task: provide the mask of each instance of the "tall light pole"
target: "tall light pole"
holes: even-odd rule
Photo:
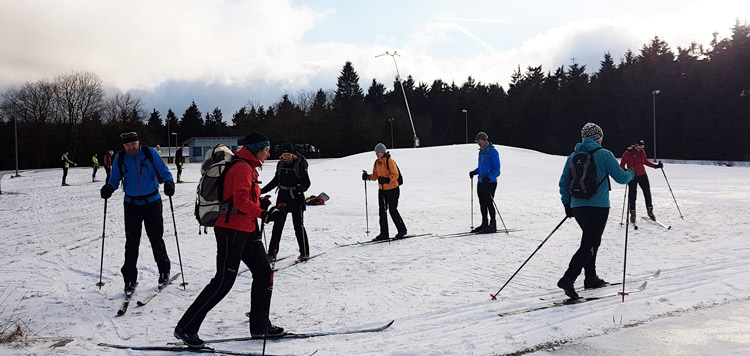
[[[656,122],[655,103],[655,99],[656,95],[660,94],[660,90],[654,90],[653,92],[652,90],[653,114],[653,122],[654,120],[653,129],[654,133],[653,142],[654,142],[653,146],[653,158],[655,162],[657,157],[656,152]]]
[[[394,144],[393,133],[393,121],[396,119],[394,118],[390,118],[388,121],[390,122],[391,136],[392,145],[391,143],[391,149],[395,148]]]
[[[170,162],[171,158],[171,135],[169,119],[167,117],[166,123],[167,121],[168,131],[168,158],[167,163],[172,163]]]
[[[18,114],[17,109],[14,115],[13,114],[14,122],[14,129],[15,151],[15,176],[13,177],[20,177],[18,170],[18,165],[19,161],[18,156],[18,149],[17,128],[17,124]],[[22,104],[25,102],[21,100],[22,101],[14,101],[14,104],[18,105],[19,103]]]
[[[397,73],[397,79],[401,87],[409,117],[413,132],[414,148],[419,147],[420,143],[415,130],[412,117],[409,106],[406,94],[401,80],[400,75],[395,58],[395,56],[399,56],[396,51],[392,54],[387,51],[383,54],[375,56],[376,58],[381,56],[388,55],[392,57]]]
[[[468,145],[468,121],[467,110],[463,109],[462,111],[465,115],[466,131],[466,142]]]

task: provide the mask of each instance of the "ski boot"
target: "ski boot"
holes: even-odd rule
[[[653,207],[647,207],[647,214],[651,220],[656,221],[656,218],[653,212]]]

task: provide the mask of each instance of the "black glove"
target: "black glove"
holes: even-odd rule
[[[656,166],[657,169],[663,168],[663,163],[661,162],[659,162]]]
[[[265,211],[261,214],[261,218],[266,225],[270,222],[275,222],[279,220],[284,213],[284,212],[275,206],[274,206]]]
[[[388,177],[379,177],[378,180],[379,184],[386,184],[390,183],[390,178]]]
[[[370,180],[370,176],[367,172],[363,172],[362,175],[362,180],[365,181]]]
[[[571,207],[570,204],[564,204],[565,213],[567,218],[572,218],[573,216],[573,212]]]
[[[272,197],[269,195],[265,195],[267,196],[262,197],[260,201],[260,206],[263,211],[269,210],[268,209],[271,203],[270,198]]]
[[[473,178],[477,173],[473,170],[469,172],[469,175],[470,179],[474,179]]]
[[[101,198],[106,199],[110,198],[113,192],[114,192],[114,188],[110,185],[109,184],[105,184],[101,189],[100,192]]]
[[[174,195],[175,191],[175,185],[173,181],[165,181],[164,184],[164,194],[170,197]]]

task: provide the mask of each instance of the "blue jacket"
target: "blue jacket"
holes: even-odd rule
[[[497,177],[500,173],[501,166],[498,153],[491,142],[490,142],[483,148],[479,148],[478,161],[478,167],[474,171],[480,178],[479,182],[483,181],[482,177],[488,177],[491,182],[497,182]]]
[[[159,191],[159,184],[156,173],[157,169],[163,181],[173,181],[173,177],[155,149],[148,146],[153,158],[153,165],[146,157],[141,146],[138,152],[135,156],[131,155],[124,151],[117,154],[113,160],[110,179],[107,183],[117,190],[122,180],[123,189],[125,194],[124,201],[138,205],[143,205],[157,200],[161,198]],[[122,169],[124,175],[121,175],[118,163],[121,154],[124,159]]]
[[[574,154],[580,152],[590,152],[597,148],[601,147],[597,142],[590,138],[584,138],[582,142],[576,144],[574,151],[567,159],[560,179],[559,184],[561,199],[563,204],[570,204],[572,208],[585,206],[610,208],[609,190],[608,179],[604,179],[608,175],[614,179],[617,183],[626,184],[634,178],[635,173],[632,169],[622,170],[619,165],[612,152],[606,149],[600,149],[593,154],[594,160],[596,164],[597,174],[597,181],[605,180],[598,188],[596,194],[587,200],[571,197],[568,190],[570,180],[569,175],[569,167]]]

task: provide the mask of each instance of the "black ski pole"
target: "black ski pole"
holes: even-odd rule
[[[268,300],[268,307],[266,311],[265,332],[264,330],[263,344],[262,355],[265,355],[266,346],[267,342],[267,337],[268,329],[270,322],[270,304],[272,295],[274,278],[275,262],[275,258],[271,263],[270,267],[271,269],[270,284],[268,288],[269,295]],[[262,221],[261,226],[261,232],[263,235],[264,241],[266,241],[266,251],[268,248],[264,227],[265,225],[265,221]]]
[[[104,251],[105,243],[104,245],[106,226],[107,204],[107,198],[103,201],[105,202],[104,207],[103,229],[102,234],[102,249],[101,254],[100,273],[100,277],[99,281],[96,285],[101,289],[101,287],[105,284],[102,282],[103,264]]]
[[[567,215],[554,229],[540,244],[536,249],[516,271],[495,294],[491,294],[491,299],[496,301],[496,297],[507,285],[525,265],[546,242],[560,227],[568,218]]]
[[[473,218],[473,189],[474,185],[473,180],[473,175],[470,177],[471,181],[471,227],[472,231],[474,229]]]
[[[506,234],[509,234],[508,230],[504,222],[497,206],[494,200],[494,197],[491,196],[491,198],[497,214],[500,219]]]
[[[624,253],[623,270],[623,276],[622,285],[623,287],[622,292],[618,293],[622,296],[622,302],[624,302],[625,296],[628,293],[625,293],[625,279],[626,275],[627,257],[627,251],[628,237],[629,225],[630,217],[629,219],[630,212],[629,208],[628,210],[626,222],[625,241]],[[626,194],[628,189],[626,185]]]
[[[188,285],[184,278],[184,273],[182,263],[178,237],[174,213],[172,198],[173,197],[169,196],[170,207],[173,223],[173,225],[178,253],[178,257],[180,265],[181,275],[182,279],[182,283],[179,285],[183,287],[183,290],[186,290],[186,285]]]
[[[671,195],[672,195],[679,213],[680,213],[680,218],[684,220],[684,218],[680,210],[673,192],[666,175],[664,170],[663,167],[661,169],[665,179],[668,185]],[[659,163],[661,163],[660,161]]]
[[[369,237],[370,230],[369,232],[369,223],[368,204],[367,187],[366,183],[368,182],[364,180],[365,203],[366,211],[366,233]],[[363,170],[363,174],[367,172]]]
[[[625,215],[627,194],[628,190],[627,186],[626,184],[625,194],[623,200],[623,210],[621,215],[621,219],[620,226],[623,226],[623,222],[622,220]]]

